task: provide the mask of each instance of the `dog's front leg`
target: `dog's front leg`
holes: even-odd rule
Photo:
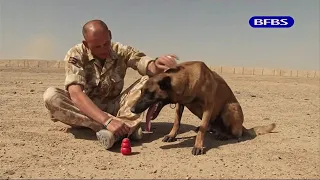
[[[212,108],[205,108],[204,112],[203,113],[201,123],[199,127],[199,130],[196,137],[195,144],[192,150],[192,154],[195,155],[197,155],[204,154],[203,145],[204,141],[204,137],[208,127],[208,125],[210,121],[212,113]]]
[[[180,104],[177,103],[176,106],[177,104],[175,119],[173,126],[169,134],[164,137],[162,141],[165,142],[172,142],[176,140],[176,137],[178,133],[180,126],[182,115],[184,110],[184,106]]]

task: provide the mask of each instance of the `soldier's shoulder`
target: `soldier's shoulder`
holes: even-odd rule
[[[83,43],[79,43],[74,45],[68,50],[68,52],[77,53],[75,52],[80,53],[81,53],[81,54],[86,52],[87,51],[85,45],[84,47]]]
[[[85,57],[88,57],[86,47],[82,44],[84,43],[79,43],[77,44],[76,44],[70,48],[67,52],[65,59],[67,61],[69,61],[69,59],[73,58],[77,59],[81,61],[85,61],[83,60],[87,58]]]
[[[133,48],[131,46],[123,44],[123,43],[115,41],[116,42],[111,42],[112,49],[116,52],[123,52],[123,51],[125,52],[129,50],[132,50]]]
[[[111,44],[112,48],[115,49],[121,48],[123,46],[120,42],[114,41],[112,41]]]

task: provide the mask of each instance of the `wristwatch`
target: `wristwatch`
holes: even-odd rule
[[[113,119],[113,117],[108,117],[110,118],[106,119],[105,123],[103,125],[106,130],[107,128],[107,127]]]

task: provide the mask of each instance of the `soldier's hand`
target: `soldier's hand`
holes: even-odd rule
[[[165,55],[158,57],[159,58],[155,61],[155,65],[157,69],[157,71],[158,71],[162,72],[170,68],[175,68],[177,65],[176,61],[178,58],[176,55],[172,54],[170,55]]]
[[[130,130],[130,129],[124,122],[123,123],[121,119],[115,117],[111,119],[113,120],[108,124],[107,129],[112,132],[115,136],[124,136],[128,134]]]

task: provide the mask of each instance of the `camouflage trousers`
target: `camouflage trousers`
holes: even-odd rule
[[[50,87],[44,92],[43,97],[45,106],[48,110],[52,121],[56,122],[59,121],[65,124],[69,125],[73,127],[86,127],[96,131],[103,129],[103,125],[95,121],[89,117],[85,115],[75,106],[70,97],[69,93],[65,90],[53,87]],[[140,123],[144,116],[144,112],[140,114],[135,114],[130,111],[131,107],[136,101],[139,97],[141,93],[141,89],[144,84],[148,79],[148,76],[144,76],[135,82],[129,87],[125,90],[116,98],[107,100],[104,102],[95,103],[99,108],[105,112],[113,115],[122,119],[125,124],[131,128],[130,135]]]

